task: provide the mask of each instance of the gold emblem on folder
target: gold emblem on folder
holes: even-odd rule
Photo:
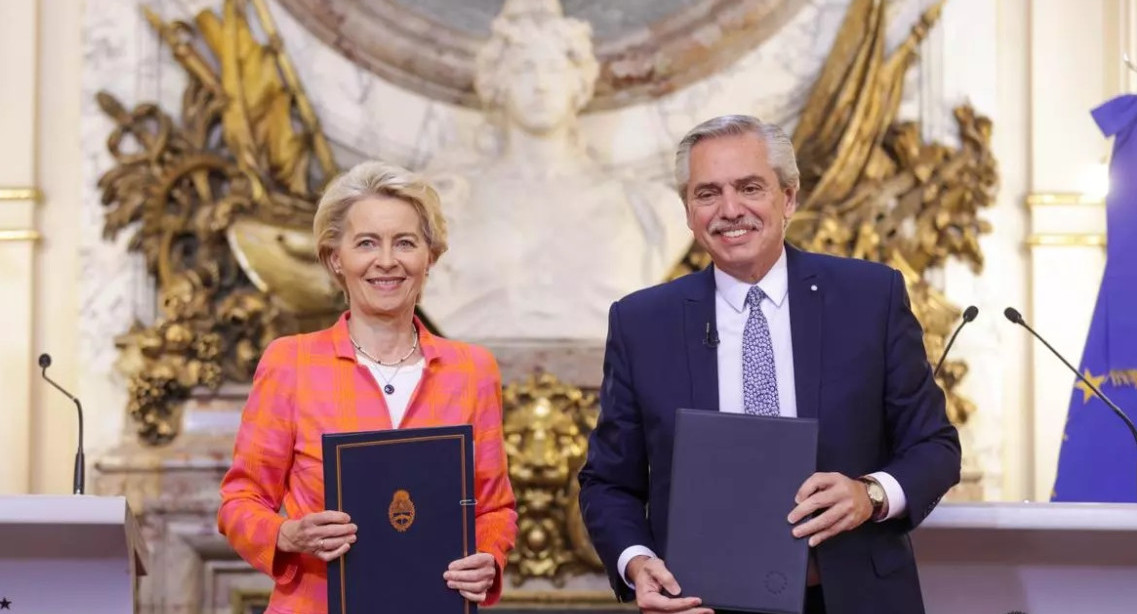
[[[389,507],[389,519],[392,526],[399,532],[404,532],[410,528],[414,521],[415,517],[415,508],[409,494],[406,490],[397,490],[394,494],[392,501]]]

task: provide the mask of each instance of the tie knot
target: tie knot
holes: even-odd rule
[[[746,304],[752,308],[758,306],[766,297],[766,295],[758,285],[754,285],[749,290],[747,295]]]

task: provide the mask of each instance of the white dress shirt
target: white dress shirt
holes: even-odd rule
[[[729,413],[742,413],[744,409],[743,393],[742,350],[743,331],[750,314],[746,301],[751,285],[732,277],[716,267],[714,271],[715,287],[715,312],[718,337],[717,355],[719,411]],[[759,304],[769,326],[774,356],[780,415],[786,417],[797,417],[796,396],[788,287],[787,255],[784,247],[781,255],[769,272],[757,284],[768,298]],[[898,482],[884,471],[869,474],[882,485],[886,493],[889,509],[885,520],[902,515],[906,509],[906,498]],[[631,588],[632,584],[625,574],[627,563],[637,555],[656,556],[654,552],[642,545],[634,545],[624,550],[618,560],[618,571]]]

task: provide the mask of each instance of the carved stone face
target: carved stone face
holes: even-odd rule
[[[505,447],[510,460],[510,479],[519,487],[534,486],[563,487],[583,462],[585,453],[585,442],[579,426],[571,416],[553,407],[547,398],[539,398],[534,402],[508,415],[505,427]]]
[[[587,22],[563,17],[559,9],[538,6],[525,10],[504,11],[494,22],[493,33],[477,54],[477,71],[475,75],[475,89],[486,108],[501,112],[509,124],[537,136],[547,135],[570,124],[580,110],[586,106],[593,96],[599,68],[592,45],[591,29]]]
[[[530,52],[512,59],[514,77],[505,87],[505,110],[510,120],[528,132],[539,135],[551,132],[572,120],[576,113],[582,78],[563,53],[547,43],[534,42],[524,48]]]

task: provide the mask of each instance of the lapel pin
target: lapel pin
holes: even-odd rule
[[[817,284],[816,286],[815,284],[810,286],[810,290],[814,292],[816,292],[818,289]]]

